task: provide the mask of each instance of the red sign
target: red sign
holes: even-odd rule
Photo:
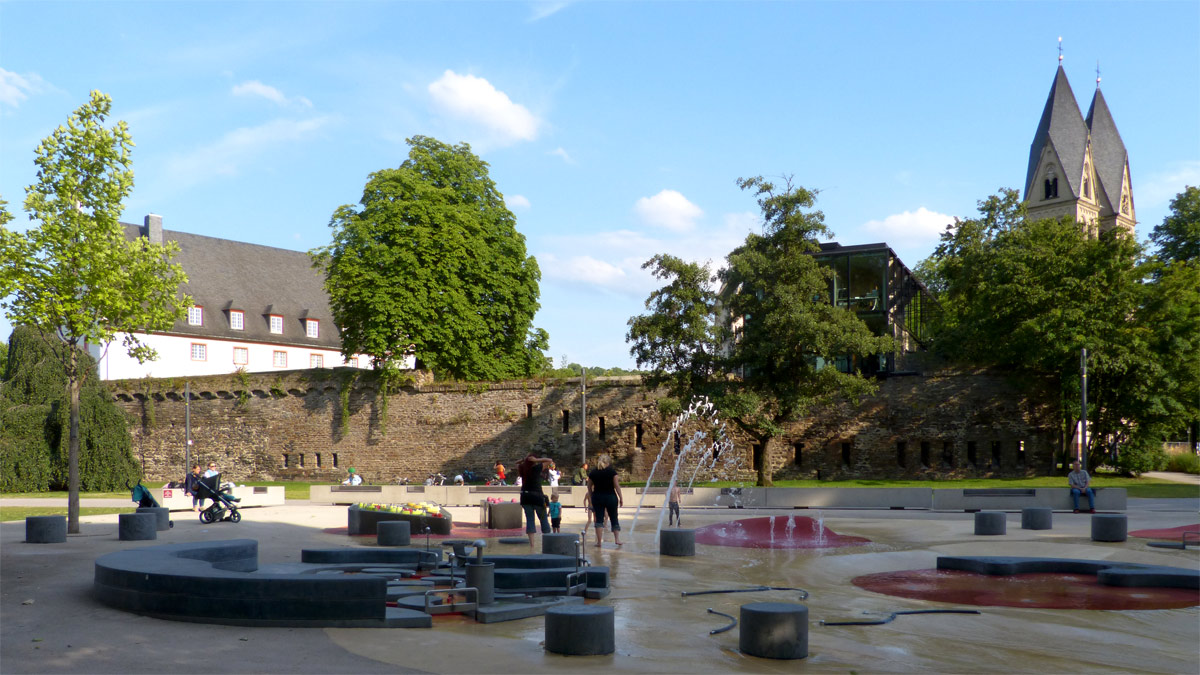
[[[163,497],[164,499],[171,498],[172,496],[173,490],[169,489],[164,489],[163,492]]]

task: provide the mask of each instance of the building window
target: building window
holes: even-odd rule
[[[635,428],[635,447],[640,449],[644,447],[643,444],[643,426],[641,422],[637,422]]]
[[[305,464],[304,455],[305,454],[302,453],[298,454],[298,463],[300,468],[304,468]]]
[[[681,448],[680,434],[678,430],[674,430],[673,433],[674,447],[674,451],[676,455],[680,454]]]
[[[533,418],[533,403],[526,403],[526,418]]]
[[[930,468],[930,457],[931,447],[929,441],[920,441],[920,460],[922,468]]]
[[[248,365],[248,348],[244,347],[233,347],[233,363],[236,365]]]
[[[953,444],[951,441],[944,441],[943,446],[943,452],[942,463],[943,467],[951,469],[955,468],[955,458]]]
[[[283,334],[283,317],[280,315],[269,315],[269,332],[273,334]]]
[[[233,330],[244,330],[244,312],[240,310],[230,310],[229,318],[230,322],[230,328]]]
[[[802,462],[804,443],[798,442],[793,444],[794,454],[793,463],[797,466],[801,466]],[[716,451],[714,451],[714,462],[716,458]]]
[[[206,344],[198,343],[191,343],[191,359],[194,361],[207,361],[207,349]]]
[[[314,319],[306,319],[305,324],[306,336],[314,339],[319,337],[319,321]]]
[[[844,468],[850,468],[852,459],[851,452],[852,444],[849,442],[841,442],[841,453],[842,463]]]
[[[310,368],[323,368],[323,355],[319,354],[310,354]]]
[[[969,468],[975,468],[977,464],[977,446],[975,441],[967,441],[967,460]]]
[[[599,440],[605,440],[606,428],[606,422],[605,417],[601,416],[598,421],[599,425]]]
[[[562,433],[569,433],[569,419],[570,415],[569,410],[562,410]]]
[[[283,459],[283,466],[285,469],[290,467],[290,459],[289,454],[284,454],[282,455]]]
[[[338,453],[332,453],[332,462],[333,468],[337,468],[339,465],[339,457]]]
[[[898,467],[902,468],[906,467],[906,441],[897,441],[896,446],[896,462]]]
[[[358,367],[358,361],[357,357],[352,357],[348,360],[347,364],[349,367],[356,368]]]
[[[287,368],[287,351],[273,351],[273,367]]]
[[[203,308],[199,306],[188,307],[187,320],[189,325],[198,326],[203,326]]]

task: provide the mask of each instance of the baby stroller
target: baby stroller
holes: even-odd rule
[[[160,505],[149,490],[141,484],[140,479],[136,486],[131,487],[126,480],[126,485],[131,491],[131,500],[138,503],[138,507],[160,507]]]
[[[210,523],[218,521],[229,520],[235,523],[240,522],[241,518],[237,504],[241,500],[229,494],[229,488],[221,487],[219,474],[207,478],[203,477],[197,480],[193,489],[195,495],[202,499],[211,499],[214,503],[200,512],[199,518],[202,523]]]

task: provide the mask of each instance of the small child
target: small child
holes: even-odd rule
[[[590,490],[585,493],[583,506],[586,516],[585,523],[585,527],[583,531],[583,536],[587,534],[592,523],[592,517],[591,494]]]
[[[668,525],[670,526],[673,520],[675,526],[679,526],[681,523],[680,502],[681,498],[681,491],[678,485],[671,488],[669,499],[669,516]]]
[[[559,496],[556,492],[551,495],[549,505],[549,514],[553,533],[560,533],[562,507],[559,501]]]

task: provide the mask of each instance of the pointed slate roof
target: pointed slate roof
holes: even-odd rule
[[[1042,149],[1048,141],[1052,141],[1073,197],[1080,194],[1083,159],[1088,137],[1088,130],[1061,64],[1057,70],[1039,125],[1031,146],[1026,180],[1025,199],[1030,198]]]
[[[1100,186],[1113,210],[1119,213],[1124,170],[1128,160],[1127,152],[1108,107],[1099,87],[1097,86],[1086,120],[1092,139],[1092,156]]]

